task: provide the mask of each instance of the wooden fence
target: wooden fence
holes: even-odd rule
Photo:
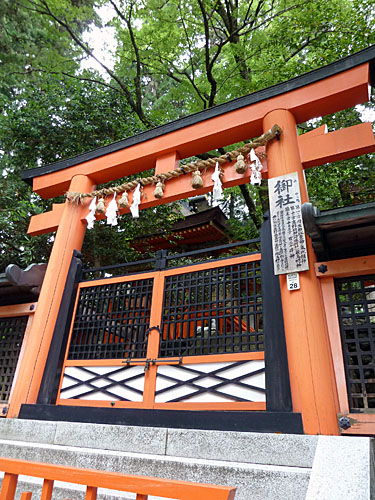
[[[19,474],[43,479],[41,500],[51,500],[52,496],[54,481],[59,481],[77,484],[86,486],[85,500],[96,500],[98,488],[103,488],[134,493],[136,494],[136,500],[147,500],[149,495],[179,500],[234,500],[236,488],[206,484],[156,478],[152,477],[131,475],[112,472],[86,469],[42,463],[32,462],[15,459],[0,458],[0,471],[5,472],[0,493],[0,500],[14,500]],[[31,492],[23,492],[20,500],[31,500]]]

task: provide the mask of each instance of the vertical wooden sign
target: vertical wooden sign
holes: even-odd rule
[[[305,235],[303,224],[301,208],[301,201],[298,175],[296,172],[268,179],[272,240],[274,268],[274,273],[277,275],[304,271],[309,269]]]

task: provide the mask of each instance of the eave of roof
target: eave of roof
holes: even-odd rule
[[[189,215],[185,219],[177,221],[167,232],[161,230],[134,238],[130,246],[140,250],[147,244],[149,250],[153,248],[159,249],[176,248],[176,246],[184,246],[195,243],[202,242],[202,235],[203,233],[205,242],[220,241],[220,240],[229,241],[230,237],[226,232],[226,228],[227,218],[218,206],[209,208],[200,212]]]
[[[217,244],[222,244],[230,241],[230,237],[223,230],[219,225],[212,221],[189,229],[182,229],[165,234],[158,234],[136,239],[131,242],[131,246],[138,251],[153,251],[167,249],[172,249],[175,251],[180,251],[181,247],[189,247],[193,245],[197,246],[201,248],[207,246],[207,243],[213,244],[214,241]]]
[[[21,172],[21,178],[31,185],[34,178],[68,168],[93,159],[109,154],[172,132],[227,113],[277,96],[319,81],[363,64],[370,63],[370,84],[375,87],[375,44],[369,47],[335,62],[284,82],[266,88],[261,90],[216,106],[151,129],[131,137],[70,158],[40,167]]]
[[[326,260],[339,259],[374,254],[375,220],[375,202],[368,203],[334,209],[320,212],[310,204],[304,204],[302,210],[306,232],[312,239],[313,246],[319,260]]]

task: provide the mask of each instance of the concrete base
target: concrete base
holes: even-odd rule
[[[353,500],[370,500],[373,483],[372,440],[368,438],[265,434],[219,431],[211,431],[73,423],[2,419],[0,423],[0,456],[134,474],[225,485],[237,487],[236,500],[304,500]],[[83,496],[76,486],[65,491],[56,487],[56,500],[67,498],[74,500]],[[30,484],[30,492],[38,488],[34,479]],[[114,499],[112,495],[107,492],[108,500]],[[126,499],[135,497],[125,495]]]
[[[318,443],[313,464],[310,482],[305,500],[320,500],[326,498],[330,500],[342,500],[346,499],[365,500],[375,499],[375,493],[373,443],[371,439],[364,437],[347,437],[319,436]]]

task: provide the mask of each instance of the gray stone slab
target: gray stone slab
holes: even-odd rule
[[[162,428],[110,425],[57,422],[54,444],[58,444],[72,446],[81,446],[87,448],[96,448],[106,450],[125,451],[141,453],[149,453],[161,455],[165,454],[167,430]]]
[[[306,497],[306,500],[369,500],[373,498],[371,495],[371,481],[373,474],[370,457],[372,445],[370,438],[362,437],[353,437],[345,436],[341,437],[329,436],[319,436],[316,453],[312,469],[311,478]]]
[[[247,433],[223,431],[204,431],[177,429],[168,429],[166,454],[173,456],[219,460],[271,465],[277,465],[301,467],[312,467],[314,457],[317,444],[317,436],[260,433]]]
[[[208,431],[111,425],[74,423],[66,422],[52,422],[10,419],[2,419],[0,423],[0,438],[14,440],[56,444],[109,450],[134,452],[205,459],[276,465],[311,467],[317,442],[317,436],[230,432],[226,431]]]
[[[53,445],[40,445],[28,443],[21,443],[2,441],[0,445],[0,454],[8,457],[59,464],[68,464],[72,466],[134,474],[215,484],[220,484],[237,487],[236,500],[277,500],[281,498],[297,500],[304,500],[309,480],[310,469],[304,468],[283,467],[247,464],[216,460],[206,460],[191,458],[163,457],[159,455],[151,455],[100,450]]]
[[[56,423],[54,422],[30,420],[12,419],[0,419],[0,439],[17,440],[53,444],[56,430]]]

